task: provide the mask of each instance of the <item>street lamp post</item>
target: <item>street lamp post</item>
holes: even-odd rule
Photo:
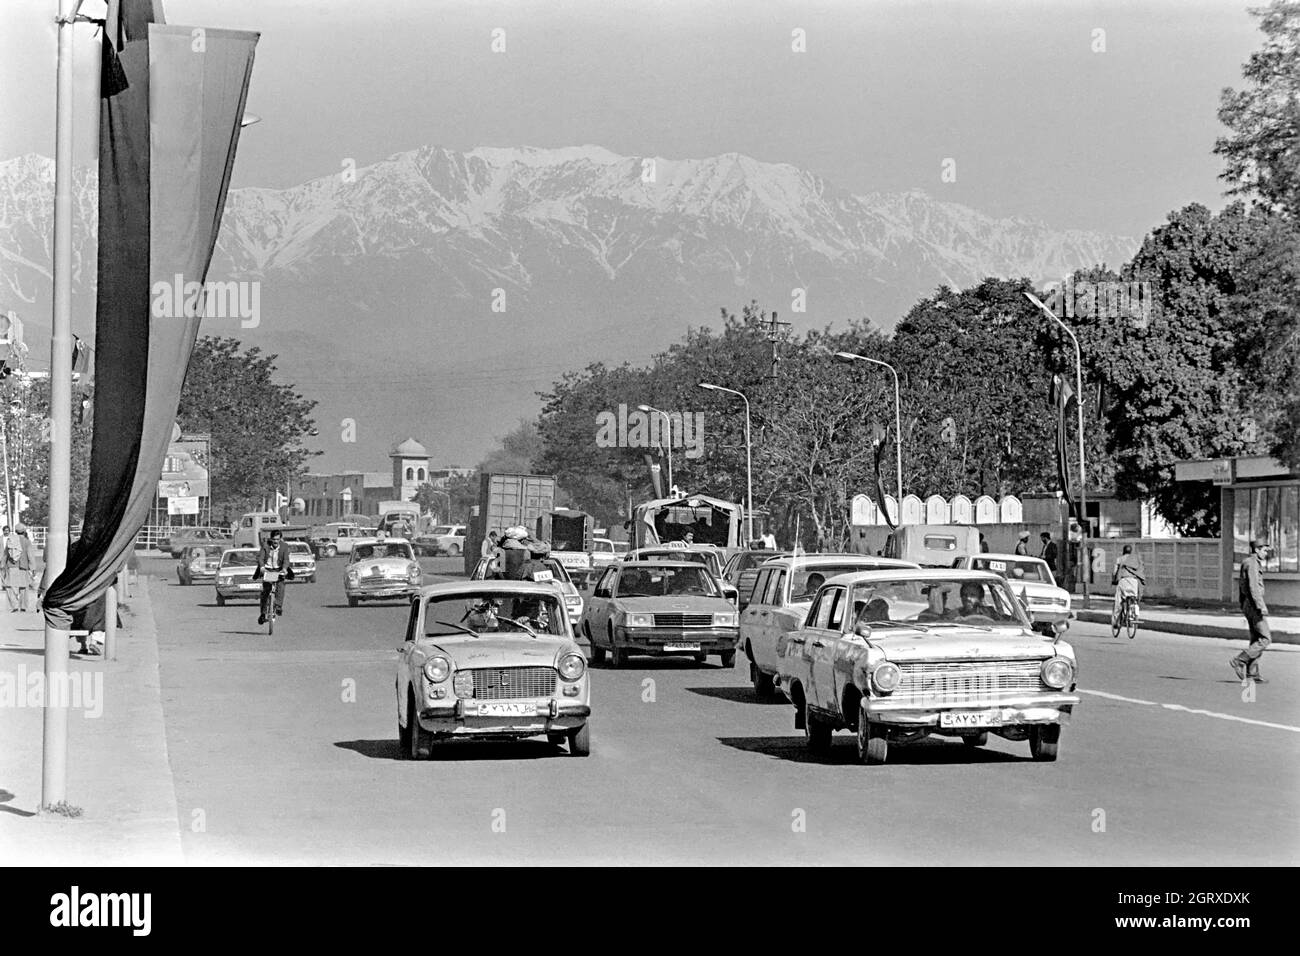
[[[672,477],[672,423],[671,416],[665,411],[646,404],[639,404],[638,410],[649,413],[655,413],[663,416],[667,424],[668,430],[668,440],[666,445],[660,444],[666,448],[667,464],[666,486],[670,495],[673,486]]]
[[[881,366],[889,370],[893,376],[895,396],[895,420],[896,470],[898,521],[902,521],[903,478],[901,447],[901,397],[899,379],[896,369],[891,364],[881,360],[850,352],[842,351],[836,353],[836,357],[845,361],[861,361]],[[883,508],[885,503],[881,502]]]
[[[1072,329],[1037,297],[1031,293],[1025,292],[1025,296],[1066,332],[1073,344],[1076,355],[1076,398],[1080,488],[1080,522],[1083,532],[1080,548],[1080,555],[1082,594],[1084,607],[1088,607],[1089,601],[1088,574],[1091,569],[1084,567],[1086,560],[1086,545],[1089,529],[1086,505],[1086,474],[1085,465],[1083,401],[1081,348],[1078,340]]]
[[[753,503],[752,474],[752,457],[750,404],[747,397],[740,391],[709,383],[698,383],[698,387],[709,390],[722,392],[740,397],[745,405],[745,434],[747,461],[747,492],[746,515],[746,545],[753,540],[753,527],[752,523]]]

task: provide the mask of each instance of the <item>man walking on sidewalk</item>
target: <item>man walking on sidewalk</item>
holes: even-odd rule
[[[27,594],[31,566],[30,552],[26,545],[25,539],[5,526],[2,545],[3,551],[0,555],[0,569],[2,569],[4,587],[11,612],[27,611]]]
[[[1271,643],[1271,636],[1268,623],[1262,575],[1263,562],[1267,555],[1267,545],[1253,538],[1250,542],[1250,555],[1242,562],[1239,578],[1239,597],[1241,609],[1247,621],[1250,639],[1249,647],[1230,660],[1230,664],[1239,679],[1266,683],[1259,672],[1259,658]]]

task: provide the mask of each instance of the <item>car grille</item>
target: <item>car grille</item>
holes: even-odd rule
[[[554,668],[541,666],[470,669],[474,687],[474,697],[479,700],[503,700],[554,696],[557,674]]]
[[[696,627],[710,627],[713,623],[713,614],[661,614],[655,613],[653,617],[654,626],[669,628]]]
[[[889,700],[931,705],[964,704],[995,699],[1002,696],[1041,692],[1047,689],[1041,680],[1041,661],[980,661],[903,663],[899,665],[902,675],[899,687],[889,696]]]

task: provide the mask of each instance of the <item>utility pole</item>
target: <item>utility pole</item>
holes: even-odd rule
[[[781,328],[789,327],[792,323],[778,321],[778,313],[774,311],[771,315],[766,336],[772,347],[771,372],[770,377],[775,380],[777,373],[777,365],[779,361],[778,344],[782,337]]]

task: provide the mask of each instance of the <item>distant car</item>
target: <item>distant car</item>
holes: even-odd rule
[[[591,561],[593,568],[606,567],[620,559],[620,553],[617,549],[615,542],[607,538],[593,538],[593,548],[591,554]]]
[[[465,547],[466,525],[439,525],[431,528],[424,534],[417,536],[413,542],[418,553],[433,556],[444,554],[451,556],[459,556]]]
[[[685,545],[675,542],[673,544],[651,546],[628,551],[621,560],[625,562],[636,561],[665,561],[670,562],[685,561],[703,564],[716,580],[724,595],[734,606],[737,602],[738,594],[737,588],[726,580],[724,574],[725,553],[710,545]]]
[[[711,653],[720,656],[723,668],[734,667],[738,629],[738,611],[723,594],[719,581],[700,562],[624,561],[605,569],[592,592],[583,615],[581,629],[592,648],[593,659],[599,663],[610,652],[615,668],[625,667],[631,655],[690,655],[703,664]]]
[[[219,530],[206,528],[194,528],[190,529],[178,529],[168,537],[159,540],[158,546],[160,550],[167,550],[173,558],[180,558],[185,549],[198,545],[213,544],[224,544],[230,547],[232,540],[229,535]]]
[[[1034,633],[1022,605],[1005,579],[994,573],[939,569],[855,572],[829,578],[816,594],[804,625],[788,637],[781,663],[780,688],[795,709],[795,728],[804,730],[809,750],[822,756],[830,750],[833,731],[843,728],[855,731],[859,758],[866,764],[885,764],[891,746],[916,742],[932,734],[960,738],[967,747],[984,747],[991,732],[1011,741],[1027,740],[1034,761],[1055,761],[1062,729],[1080,699],[1075,693],[1078,666],[1073,649],[1059,637],[1069,623],[1063,622],[1052,640]]]
[[[308,542],[316,558],[327,558],[342,554],[350,554],[354,542],[360,537],[373,537],[374,533],[373,529],[363,529],[354,523],[332,522],[324,525],[312,527],[309,531]]]
[[[551,557],[547,557],[540,560],[550,577],[549,581],[561,595],[572,624],[577,628],[583,612],[584,601],[563,563]],[[487,570],[491,562],[490,556],[479,559],[470,576],[470,580],[486,580]]]
[[[260,549],[247,547],[225,549],[222,553],[215,578],[216,602],[219,606],[224,606],[228,600],[239,598],[260,601],[261,595],[261,583],[253,580]]]
[[[733,554],[727,561],[724,567],[724,579],[736,588],[738,593],[738,607],[743,610],[750,599],[759,566],[771,559],[787,555],[791,553],[764,549],[749,549]]]
[[[362,538],[355,543],[344,576],[345,594],[350,607],[355,607],[363,600],[408,598],[416,593],[421,585],[422,572],[409,541],[401,538]]]
[[[205,544],[188,547],[180,556],[177,563],[177,575],[180,584],[186,586],[204,583],[214,583],[224,548],[222,544]]]
[[[775,681],[789,635],[803,626],[812,600],[822,582],[835,575],[856,571],[897,568],[918,568],[913,563],[861,554],[800,554],[770,559],[758,568],[751,595],[740,615],[740,646],[749,661],[751,682],[757,695],[766,699],[776,695]]]
[[[307,543],[298,541],[290,541],[286,543],[289,561],[295,577],[287,580],[293,582],[314,583],[316,578],[316,559]]]
[[[553,586],[541,583],[493,580],[432,585],[419,590],[412,602],[396,674],[397,735],[402,754],[417,759],[429,756],[434,742],[464,738],[512,740],[542,735],[555,745],[567,742],[570,755],[584,757],[590,753],[590,688],[585,656],[574,641],[570,621]]]
[[[1048,565],[1042,558],[998,553],[982,553],[958,559],[956,567],[962,569],[991,571],[1005,577],[1016,595],[1023,598],[1035,630],[1047,636],[1052,636],[1056,625],[1071,618],[1071,593],[1058,586]]]

